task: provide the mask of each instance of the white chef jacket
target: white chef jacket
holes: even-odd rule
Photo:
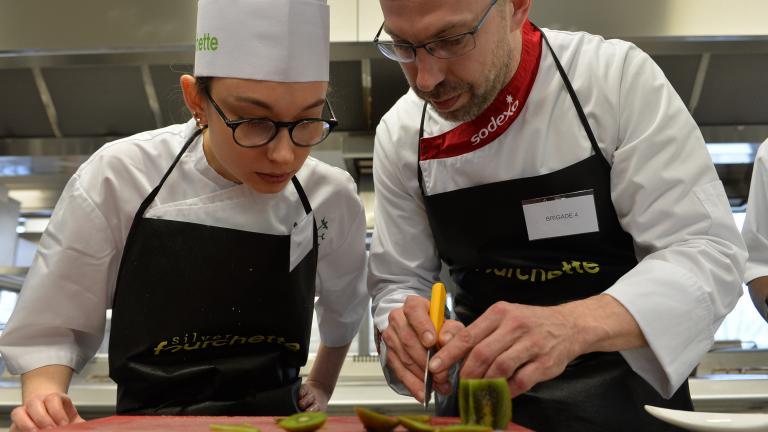
[[[744,281],[749,282],[759,277],[768,276],[768,139],[759,148],[755,158],[747,204],[747,209],[742,234],[749,252],[749,257],[747,262]]]
[[[0,350],[11,373],[22,373],[45,365],[62,364],[79,371],[99,348],[105,328],[105,310],[111,308],[119,265],[127,235],[139,205],[160,180],[185,142],[195,129],[194,121],[147,132],[106,144],[89,158],[68,182],[54,210],[22,289],[15,309],[0,340]],[[365,290],[365,215],[352,178],[348,173],[309,157],[297,174],[312,207],[318,230],[319,251],[316,280],[316,310],[321,340],[328,346],[341,346],[350,342],[356,334],[368,300]],[[208,165],[202,150],[202,138],[198,136],[173,171],[144,217],[178,220],[270,234],[287,235],[306,215],[294,186],[290,183],[278,194],[261,194],[242,184],[238,185],[223,178]],[[311,246],[311,232],[305,229]],[[213,286],[210,295],[217,295]]]
[[[650,346],[621,352],[630,366],[665,397],[670,397],[712,345],[714,332],[739,298],[746,252],[727,200],[699,130],[677,94],[650,57],[630,43],[582,33],[544,30],[574,87],[605,158],[611,165],[611,197],[623,229],[633,236],[638,265],[605,291],[624,305],[638,323]],[[383,118],[377,128],[374,152],[375,229],[370,252],[368,287],[372,297],[375,325],[383,331],[390,311],[402,305],[407,295],[417,294],[427,297],[441,267],[426,214],[417,176],[418,129],[423,102],[410,90]],[[550,173],[590,157],[592,149],[549,50],[543,45],[540,66],[530,95],[514,123],[495,141],[467,154],[421,162],[428,195],[477,185]],[[441,119],[430,106],[427,112],[424,137],[441,134],[458,125]]]

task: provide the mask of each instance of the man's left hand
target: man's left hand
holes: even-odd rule
[[[454,364],[466,358],[460,372],[460,378],[489,378],[506,377],[512,397],[522,394],[538,383],[559,376],[570,361],[580,354],[580,339],[577,331],[571,320],[558,307],[540,307],[497,302],[471,324],[461,331],[439,350],[430,363],[430,370],[436,374],[443,373]]]

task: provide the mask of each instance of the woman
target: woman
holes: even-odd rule
[[[110,375],[118,385],[117,412],[122,414],[283,415],[303,410],[325,410],[343,360],[368,303],[364,288],[364,213],[349,174],[308,157],[311,147],[324,139],[336,123],[325,97],[328,83],[328,10],[324,0],[199,0],[195,75],[180,78],[185,101],[194,118],[187,123],[147,132],[107,144],[82,165],[66,187],[51,220],[12,317],[0,341],[0,348],[11,372],[22,373],[23,404],[11,413],[15,430],[30,430],[82,421],[66,393],[72,372],[80,370],[98,347],[103,336],[105,309],[113,308],[109,349]],[[302,386],[297,372],[307,359],[313,304],[317,312],[322,342],[307,382]]]

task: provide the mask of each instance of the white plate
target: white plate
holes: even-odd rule
[[[715,432],[737,431],[746,432],[763,432],[768,431],[768,414],[750,413],[726,413],[694,412],[662,408],[648,405],[645,406],[646,411],[655,417],[671,424],[694,431]]]

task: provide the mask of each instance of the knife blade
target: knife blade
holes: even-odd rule
[[[435,328],[437,338],[444,322],[444,315],[446,299],[446,290],[443,283],[438,282],[433,285],[431,294],[430,309],[429,313],[431,322]],[[423,402],[424,410],[427,411],[431,398],[433,381],[431,373],[429,371],[429,363],[432,357],[437,351],[437,340],[434,345],[428,350],[424,376],[424,400]]]

